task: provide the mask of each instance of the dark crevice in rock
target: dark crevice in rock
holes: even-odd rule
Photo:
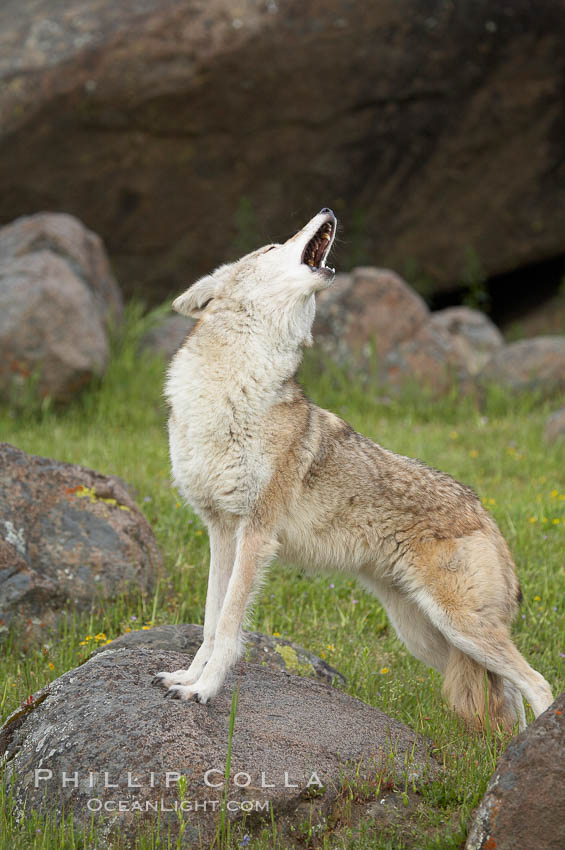
[[[543,305],[559,293],[565,279],[565,253],[490,277],[478,286],[486,303],[476,305],[485,311],[497,325],[502,327],[518,320],[534,309]],[[439,310],[466,302],[470,294],[470,288],[461,286],[444,292],[438,292],[429,298],[429,305],[432,310]]]

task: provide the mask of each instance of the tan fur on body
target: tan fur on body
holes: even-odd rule
[[[322,266],[313,272],[303,261],[307,246],[323,244],[315,234],[335,231],[335,218],[323,211],[286,244],[266,247],[198,282],[174,303],[179,310],[201,318],[171,365],[166,389],[171,408],[169,431],[174,480],[182,493],[207,524],[210,536],[211,558],[203,643],[189,669],[156,674],[169,696],[206,702],[219,691],[227,671],[242,651],[241,629],[246,607],[262,570],[276,557],[308,568],[348,571],[379,597],[398,635],[413,655],[445,675],[444,694],[449,704],[472,726],[524,727],[523,694],[537,715],[553,702],[548,682],[528,665],[511,641],[509,626],[517,608],[519,585],[511,555],[498,529],[471,489],[418,461],[398,455],[357,434],[346,422],[306,400],[294,378],[303,346],[311,341],[315,291],[331,284],[331,275]]]

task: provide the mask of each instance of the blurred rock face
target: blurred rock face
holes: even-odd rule
[[[95,376],[103,375],[109,356],[108,331],[119,322],[122,311],[122,300],[119,288],[111,273],[107,256],[100,238],[70,215],[45,213],[19,219],[0,230],[0,397],[16,395],[30,379],[34,394],[67,402]]]
[[[0,223],[47,207],[76,214],[104,238],[127,294],[134,291],[159,301],[220,263],[272,239],[283,240],[323,205],[331,205],[344,223],[345,244],[341,245],[341,268],[368,260],[404,271],[408,261],[437,289],[463,278],[472,250],[488,276],[565,252],[564,102],[563,97],[565,6],[563,0],[457,3],[388,0],[375,4],[354,4],[345,0],[270,2],[215,0],[60,0],[37,0],[33,5],[7,0],[0,7]]]

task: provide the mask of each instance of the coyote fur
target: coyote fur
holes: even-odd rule
[[[188,669],[158,673],[153,680],[166,688],[166,696],[207,702],[219,692],[228,670],[242,653],[244,613],[261,573],[275,557],[309,568],[348,572],[379,598],[398,636],[414,656],[444,674],[443,692],[448,703],[471,727],[525,727],[524,696],[537,716],[553,702],[550,687],[543,677],[528,665],[510,638],[510,624],[522,596],[513,561],[501,533],[471,488],[419,461],[393,453],[354,431],[344,420],[308,401],[294,377],[305,345],[311,344],[316,292],[330,286],[334,273],[325,263],[335,236],[336,217],[326,208],[284,244],[270,244],[202,278],[174,301],[174,309],[199,320],[170,365],[165,393],[170,404],[169,437],[174,483],[209,528],[210,564],[202,644]]]

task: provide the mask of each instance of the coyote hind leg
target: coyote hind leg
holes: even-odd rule
[[[361,580],[364,586],[377,597],[385,609],[392,625],[398,637],[414,657],[444,674],[448,662],[449,650],[449,645],[442,633],[419,607],[397,589],[383,584],[367,576],[363,576]]]
[[[513,702],[518,712],[518,719],[521,719],[514,688],[518,690],[530,704],[536,718],[553,703],[553,696],[549,685],[542,675],[533,669],[526,661],[512,642],[506,624],[500,624],[496,627],[467,618],[462,624],[460,620],[456,626],[444,615],[439,615],[440,627],[445,637],[458,652],[450,654],[450,674],[452,678],[457,677],[461,680],[464,673],[462,666],[466,665],[467,675],[471,677],[471,686],[475,691],[478,687],[477,678],[483,679],[485,669],[491,673],[496,675],[510,684],[507,694],[502,686],[503,700],[501,704],[501,710],[506,713],[509,700]],[[462,660],[466,656],[477,664],[473,671],[467,661]],[[499,688],[498,683],[495,689],[498,695]]]

